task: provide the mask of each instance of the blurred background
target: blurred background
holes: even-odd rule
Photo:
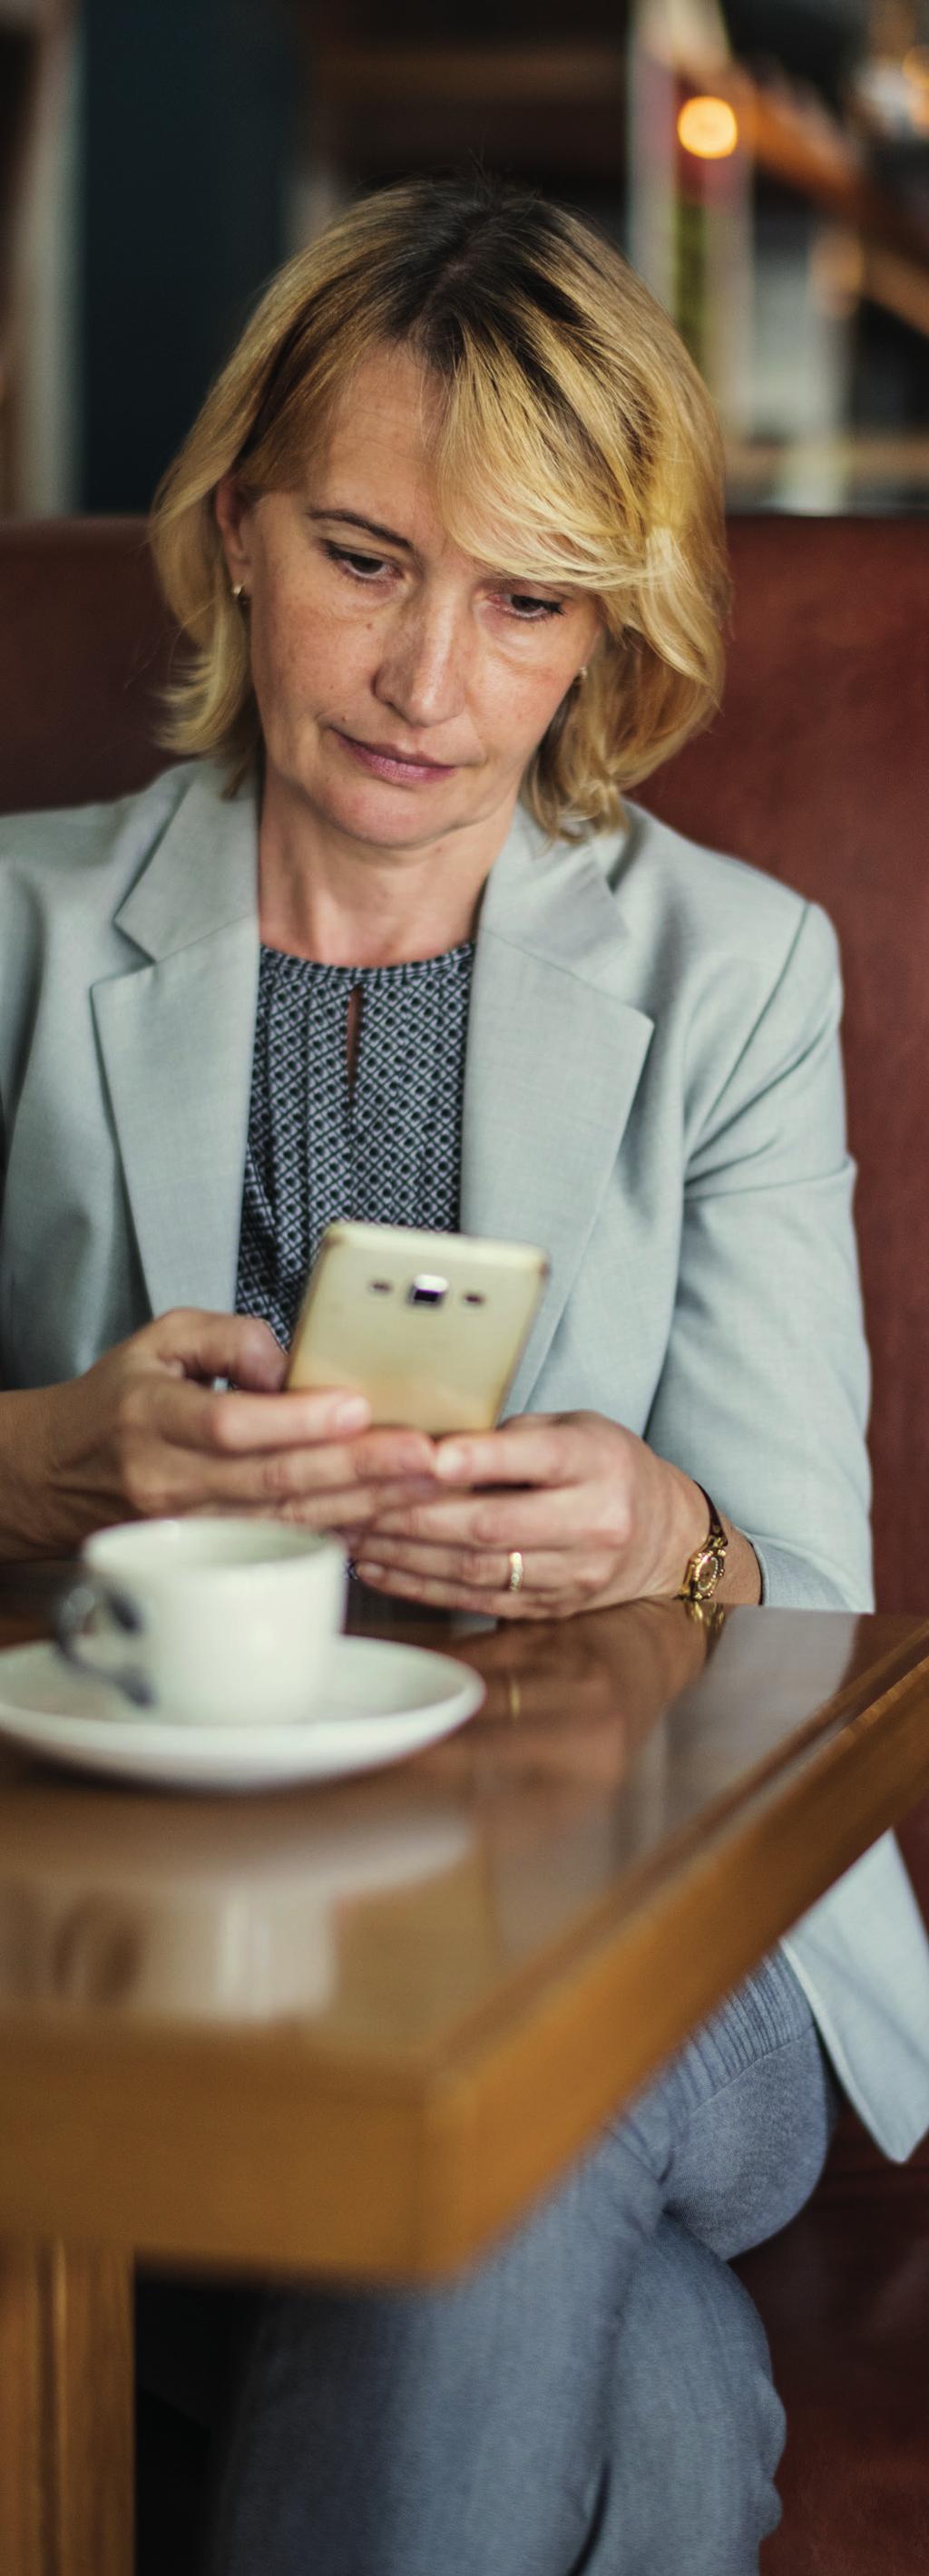
[[[261,0],[0,0],[0,510],[11,514],[142,509],[266,276],[358,190],[409,172],[459,170],[476,160],[596,215],[675,317],[708,381],[725,422],[731,508],[829,512],[912,510],[929,504],[929,0],[569,0]]]

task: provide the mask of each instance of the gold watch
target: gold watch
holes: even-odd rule
[[[701,1611],[712,1604],[724,1576],[729,1542],[716,1507],[703,1487],[698,1486],[709,1511],[709,1526],[707,1537],[689,1558],[681,1588],[676,1597],[686,1602],[692,1610]]]

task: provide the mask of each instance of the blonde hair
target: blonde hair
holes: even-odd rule
[[[166,738],[177,751],[226,760],[232,788],[260,754],[260,723],[250,675],[247,626],[232,598],[212,502],[217,482],[231,470],[248,499],[298,480],[359,363],[384,346],[408,346],[442,391],[433,461],[438,508],[451,539],[484,562],[492,530],[494,567],[519,580],[566,584],[597,597],[604,627],[584,683],[571,687],[528,765],[522,801],[554,838],[617,822],[622,796],[707,722],[719,700],[724,662],[721,629],[728,603],[719,431],[708,395],[669,319],[615,249],[579,217],[518,189],[483,179],[399,184],[358,201],[274,277],[157,493],[149,533],[162,588],[189,646],[189,662],[170,693]]]

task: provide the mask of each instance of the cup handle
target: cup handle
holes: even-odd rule
[[[89,1573],[82,1576],[57,1603],[52,1617],[57,1646],[66,1659],[84,1674],[117,1688],[136,1706],[150,1706],[155,1698],[152,1687],[138,1666],[117,1667],[96,1659],[86,1648],[86,1629],[91,1616],[102,1611],[110,1622],[111,1631],[120,1634],[138,1634],[144,1624],[134,1604],[118,1590]]]

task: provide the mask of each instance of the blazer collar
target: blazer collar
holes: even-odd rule
[[[257,902],[257,790],[251,780],[231,799],[222,795],[222,772],[214,763],[192,765],[171,817],[141,873],[116,914],[116,925],[152,960],[165,959],[246,918],[254,919]]]

